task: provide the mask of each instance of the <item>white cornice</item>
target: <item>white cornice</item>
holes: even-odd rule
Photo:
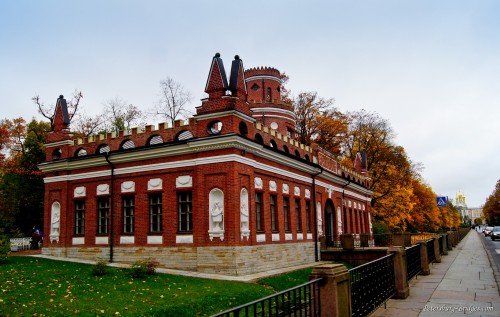
[[[69,139],[71,140],[65,140],[49,143],[45,144],[45,147],[48,148],[54,147],[67,146],[67,145],[72,146],[74,145],[74,143],[73,139]]]
[[[294,118],[296,117],[294,113],[291,111],[279,108],[271,107],[256,107],[249,109],[253,112],[271,112],[289,115],[290,116]]]
[[[250,81],[262,79],[266,79],[273,80],[281,84],[282,84],[282,80],[274,76],[266,75],[256,75],[258,76],[253,76],[246,78],[245,79],[246,83],[248,83]]]
[[[217,119],[222,117],[231,116],[235,116],[240,118],[241,119],[253,122],[257,121],[255,119],[241,112],[233,110],[227,110],[229,111],[215,112],[206,114],[196,115],[194,117],[197,121],[201,120],[212,119]]]

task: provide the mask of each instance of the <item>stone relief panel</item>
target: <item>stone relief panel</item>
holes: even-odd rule
[[[318,236],[323,236],[323,227],[322,212],[321,203],[319,202],[317,202],[317,207],[316,205],[317,211],[317,220],[318,232]]]
[[[269,187],[270,191],[275,191],[273,192],[277,191],[277,184],[276,182],[271,180],[269,183]]]
[[[156,178],[152,179],[149,179],[148,182],[148,190],[161,190],[162,188],[162,179],[160,178]]]
[[[249,197],[248,192],[246,188],[242,188],[240,192],[240,222],[241,240],[242,240],[246,237],[247,241],[248,240],[250,236],[249,219]]]
[[[211,241],[215,237],[217,237],[224,241],[224,194],[220,189],[216,188],[210,191],[209,196],[209,230],[208,232]]]
[[[294,188],[294,195],[296,196],[300,196],[301,192],[300,187],[296,186]]]
[[[96,189],[96,194],[99,195],[109,195],[110,191],[109,190],[109,185],[107,184],[99,184]]]
[[[192,187],[193,183],[192,180],[192,176],[188,175],[183,175],[185,176],[180,176],[176,178],[176,188]]]
[[[49,239],[50,237],[50,242],[56,241],[57,243],[59,242],[60,230],[60,203],[58,202],[54,202],[51,207],[51,225]]]
[[[309,189],[305,189],[305,198],[310,198],[311,197],[311,193]]]
[[[289,194],[289,185],[287,184],[283,184],[283,191],[281,191],[285,194]]]
[[[121,183],[121,191],[122,193],[129,192],[135,192],[135,182],[133,181],[126,181]]]
[[[79,197],[85,197],[86,195],[86,187],[84,186],[74,187],[74,198]]]
[[[337,208],[337,218],[338,230],[339,234],[343,234],[342,227],[342,221],[341,208],[339,205]]]
[[[257,189],[263,189],[263,182],[261,178],[259,177],[255,177],[254,182],[254,187]]]

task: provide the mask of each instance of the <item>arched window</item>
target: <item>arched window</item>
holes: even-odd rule
[[[272,100],[272,89],[269,87],[267,88],[266,101],[271,102]]]
[[[223,125],[221,121],[213,121],[211,122],[210,122],[207,129],[209,134],[215,135],[219,134],[222,130]]]
[[[264,143],[263,139],[261,135],[257,133],[255,136],[255,141],[260,144],[264,144]]]
[[[154,135],[150,137],[147,142],[147,145],[151,145],[162,144],[163,142],[163,140],[161,136],[159,135]]]
[[[110,150],[110,149],[109,145],[105,144],[103,144],[99,146],[96,152],[96,154],[104,154],[109,152]]]
[[[186,130],[185,131],[181,131],[177,136],[175,140],[177,141],[181,141],[186,140],[193,138],[193,136],[191,132]]]
[[[310,159],[308,155],[306,154],[304,157],[304,158],[306,161],[310,161]]]
[[[275,150],[277,150],[277,143],[273,140],[270,141],[270,146]]]
[[[246,137],[248,134],[248,130],[247,126],[245,122],[240,122],[239,125],[239,131],[241,135]]]
[[[83,148],[78,149],[75,153],[75,157],[79,157],[88,155],[87,154],[87,151]]]
[[[287,153],[289,153],[289,150],[287,146],[285,144],[283,147],[283,151]]]
[[[135,145],[133,141],[131,140],[126,140],[124,141],[123,141],[120,147],[120,149],[130,149],[135,147]]]
[[[53,150],[52,154],[52,158],[53,160],[57,160],[61,159],[62,155],[62,153],[61,149],[57,148]]]
[[[297,150],[295,150],[295,156],[300,157],[300,152]]]

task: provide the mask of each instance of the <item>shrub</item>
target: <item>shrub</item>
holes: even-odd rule
[[[0,262],[5,262],[8,260],[10,253],[10,239],[8,236],[4,235],[0,235]]]
[[[108,263],[107,262],[103,260],[98,260],[100,261],[97,261],[95,266],[93,267],[92,271],[92,275],[95,276],[102,276],[107,274]]]
[[[159,263],[158,262],[151,259],[146,259],[148,260],[139,260],[131,264],[131,276],[135,278],[142,278],[147,275],[152,275],[156,274],[156,269],[159,265]]]

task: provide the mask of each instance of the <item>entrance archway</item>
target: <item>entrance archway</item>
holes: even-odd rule
[[[325,227],[326,245],[329,246],[333,247],[334,245],[337,227],[336,229],[336,217],[335,208],[333,203],[331,199],[326,200],[324,217],[325,221]]]

